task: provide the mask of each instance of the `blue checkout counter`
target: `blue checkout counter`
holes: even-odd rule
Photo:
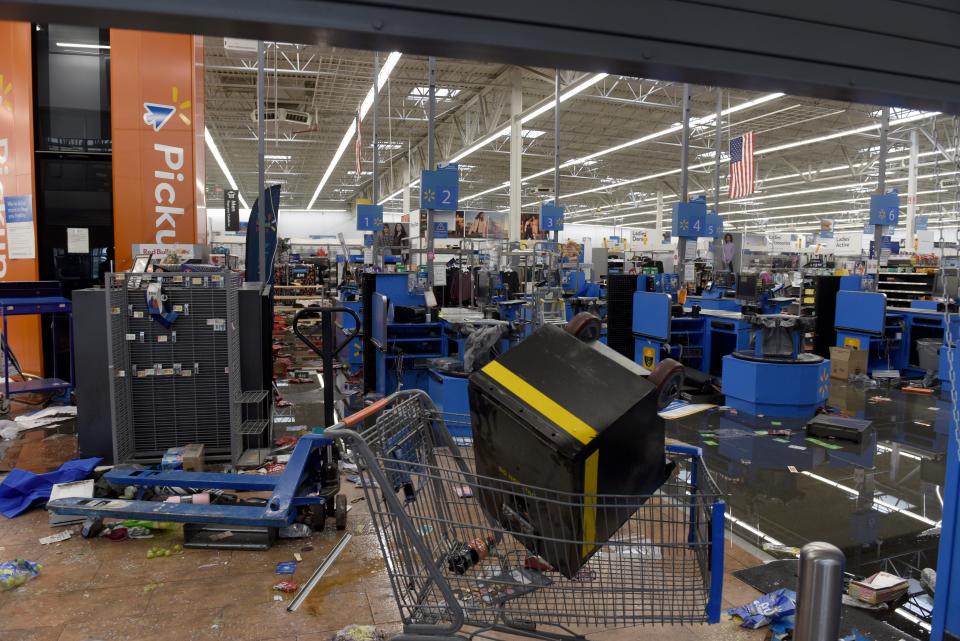
[[[899,370],[905,377],[922,377],[926,370],[920,366],[920,349],[917,342],[923,339],[944,340],[946,314],[936,310],[934,301],[915,301],[911,307],[887,307],[885,294],[877,292],[839,291],[837,297],[835,324],[837,331],[837,345],[869,351],[867,372],[890,369]],[[956,337],[960,331],[960,317],[952,313],[950,332]],[[950,349],[940,349],[940,371],[944,370]]]
[[[654,292],[635,292],[633,304],[633,332],[635,340],[636,362],[650,370],[665,358],[672,358],[685,365],[719,377],[722,371],[722,357],[735,351],[746,349],[749,344],[751,327],[739,311],[720,309],[701,309],[698,316],[692,316],[692,307],[684,307],[684,316],[672,316],[673,304],[670,294]]]

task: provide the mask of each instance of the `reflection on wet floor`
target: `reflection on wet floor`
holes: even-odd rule
[[[797,547],[814,540],[830,542],[845,551],[849,573],[868,574],[882,569],[906,576],[918,575],[922,567],[935,567],[938,537],[919,536],[941,520],[941,503],[938,494],[945,472],[944,458],[950,421],[950,399],[909,394],[887,388],[859,389],[834,379],[829,404],[849,416],[873,421],[861,444],[837,440],[823,441],[829,447],[808,441],[802,427],[806,420],[745,415],[719,409],[668,422],[668,435],[703,447],[708,466],[728,498],[728,524],[733,532],[759,547],[778,545]],[[765,431],[790,429],[790,436],[770,436]]]

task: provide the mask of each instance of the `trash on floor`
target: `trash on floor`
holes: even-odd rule
[[[14,518],[27,510],[35,504],[47,501],[54,485],[86,478],[100,462],[102,458],[88,458],[68,461],[52,472],[39,474],[16,468],[0,484],[0,513],[9,518]]]
[[[61,542],[70,539],[72,536],[72,532],[68,530],[61,532],[38,539],[38,542],[42,545],[48,545],[54,543]]]
[[[272,588],[281,592],[290,593],[296,592],[299,588],[299,584],[293,581],[284,580],[277,583]]]
[[[178,544],[169,548],[157,547],[153,547],[148,550],[146,554],[146,558],[150,559],[173,556],[175,554],[180,554],[183,550],[182,545]]]
[[[755,629],[782,621],[788,623],[791,629],[796,608],[796,592],[786,589],[780,589],[762,596],[751,602],[741,607],[728,609],[727,613],[733,617],[741,619],[741,627]]]
[[[900,598],[907,592],[909,585],[907,580],[895,575],[882,571],[862,580],[851,581],[847,593],[852,597],[868,604],[875,604],[893,601]]]
[[[847,594],[842,594],[842,604],[846,606],[852,607],[865,610],[878,612],[887,610],[888,608],[887,603],[872,604],[862,601]]]
[[[310,526],[305,523],[293,523],[293,524],[279,529],[278,534],[279,538],[289,539],[309,537],[313,532]]]
[[[297,568],[297,562],[278,562],[276,566],[276,573],[283,575],[291,575],[295,573]]]
[[[4,591],[19,587],[38,575],[43,566],[38,563],[23,559],[15,559],[0,564],[0,591]]]
[[[383,641],[386,637],[384,632],[371,625],[350,625],[338,631],[334,637],[333,641]]]
[[[77,413],[77,406],[54,406],[35,412],[18,416],[13,420],[17,423],[24,429],[30,429],[39,427],[43,427],[64,421],[75,417]]]

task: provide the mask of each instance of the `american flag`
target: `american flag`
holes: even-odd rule
[[[355,170],[358,181],[361,176],[362,138],[362,122],[358,111],[356,114],[356,126],[355,149]]]
[[[736,199],[744,197],[754,193],[755,186],[754,177],[754,164],[753,160],[754,148],[754,132],[751,131],[730,140],[729,146],[730,150],[729,159],[729,199]]]

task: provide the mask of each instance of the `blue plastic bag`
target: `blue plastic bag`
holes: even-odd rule
[[[7,562],[0,563],[0,592],[16,588],[38,575],[42,567],[39,563],[34,562],[23,559],[15,559]]]
[[[766,626],[774,622],[779,622],[789,617],[792,618],[796,609],[796,594],[793,590],[780,589],[763,596],[744,606],[727,610],[729,615],[742,619],[741,627],[755,629]]]

